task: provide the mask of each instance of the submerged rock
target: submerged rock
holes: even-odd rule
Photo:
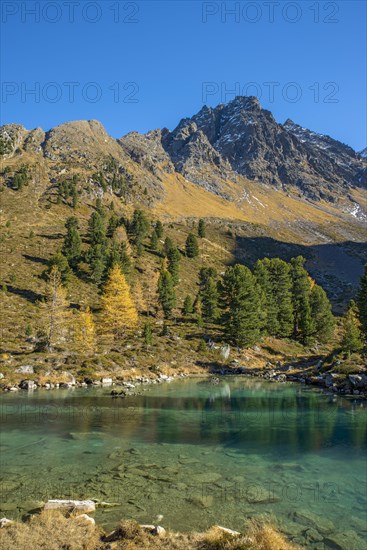
[[[220,480],[222,478],[221,474],[213,472],[209,472],[205,473],[199,474],[192,476],[192,480],[193,482],[202,483],[213,483]]]
[[[189,502],[195,505],[200,508],[206,509],[212,506],[214,500],[212,495],[204,496],[200,495],[198,496],[194,496],[187,499],[188,501]]]
[[[304,525],[312,527],[318,531],[322,533],[327,533],[332,532],[335,528],[334,524],[329,520],[327,518],[321,517],[307,510],[301,509],[303,510],[297,510],[294,514],[294,521]]]
[[[327,536],[324,540],[324,545],[325,549],[336,550],[367,550],[367,545],[366,541],[357,536],[354,531],[347,531],[345,532],[332,534]]]

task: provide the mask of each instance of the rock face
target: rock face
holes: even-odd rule
[[[353,149],[327,136],[317,134],[294,123],[289,119],[283,125],[276,122],[271,112],[261,108],[259,101],[254,97],[237,97],[229,103],[212,108],[204,106],[196,116],[181,121],[175,130],[162,136],[162,144],[175,165],[176,170],[192,181],[203,180],[202,175],[210,171],[218,178],[235,180],[233,174],[239,174],[251,180],[255,180],[284,189],[296,187],[307,197],[313,200],[325,199],[333,202],[336,195],[343,193],[351,185],[366,186],[366,163]]]
[[[46,132],[39,128],[29,131],[17,124],[9,124],[0,128],[0,152],[4,159],[19,155],[24,151],[36,153],[45,158],[51,181],[55,175],[66,174],[69,168],[77,169],[81,167],[94,173],[106,169],[112,162],[131,187],[139,182],[143,190],[159,201],[164,195],[164,188],[161,183],[168,175],[176,172],[188,180],[226,199],[243,196],[245,183],[244,178],[291,193],[295,196],[316,202],[323,200],[332,203],[340,201],[349,203],[344,210],[362,221],[366,218],[360,205],[351,194],[352,189],[366,188],[367,170],[366,150],[357,153],[351,148],[328,136],[316,133],[297,124],[289,119],[283,124],[277,122],[270,111],[263,109],[256,98],[238,96],[227,104],[221,104],[214,108],[204,106],[194,117],[182,119],[172,132],[165,128],[151,131],[144,135],[132,132],[117,140],[111,137],[100,123],[94,120],[83,120],[64,123]]]

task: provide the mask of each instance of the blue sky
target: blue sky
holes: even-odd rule
[[[257,95],[263,107],[271,110],[278,121],[283,122],[287,118],[316,131],[328,134],[360,150],[366,146],[366,3],[361,1],[332,2],[328,1],[274,2],[268,0],[236,2],[167,1],[131,2],[106,0],[101,2],[77,1],[68,4],[63,1],[2,1],[1,98],[2,123],[17,122],[29,129],[39,126],[46,130],[65,121],[80,119],[98,119],[112,136],[117,137],[134,130],[142,132],[159,127],[174,128],[182,117],[194,115],[204,104],[215,105],[233,99],[234,95]]]

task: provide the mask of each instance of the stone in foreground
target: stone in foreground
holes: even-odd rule
[[[44,509],[47,510],[52,510],[56,509],[63,510],[75,510],[79,511],[83,513],[88,513],[95,512],[95,502],[91,500],[81,500],[83,501],[75,500],[60,500],[56,499],[54,500],[50,500],[45,504]]]

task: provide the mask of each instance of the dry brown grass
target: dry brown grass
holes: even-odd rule
[[[29,522],[20,524],[16,523],[0,530],[0,545],[3,550],[95,550],[99,548],[100,535],[97,529],[93,525],[87,524],[80,519],[76,518],[67,518],[59,512],[55,511],[45,511],[38,515],[33,517]]]
[[[121,522],[112,534],[104,535],[97,527],[86,524],[81,518],[75,517],[68,518],[58,511],[45,511],[31,519],[28,523],[16,523],[0,530],[0,542],[2,550],[152,550],[299,550],[300,547],[291,544],[271,526],[256,522],[250,522],[245,534],[234,536],[215,527],[204,533],[177,533],[167,532],[162,536],[158,537],[144,530],[135,522],[130,520]]]

